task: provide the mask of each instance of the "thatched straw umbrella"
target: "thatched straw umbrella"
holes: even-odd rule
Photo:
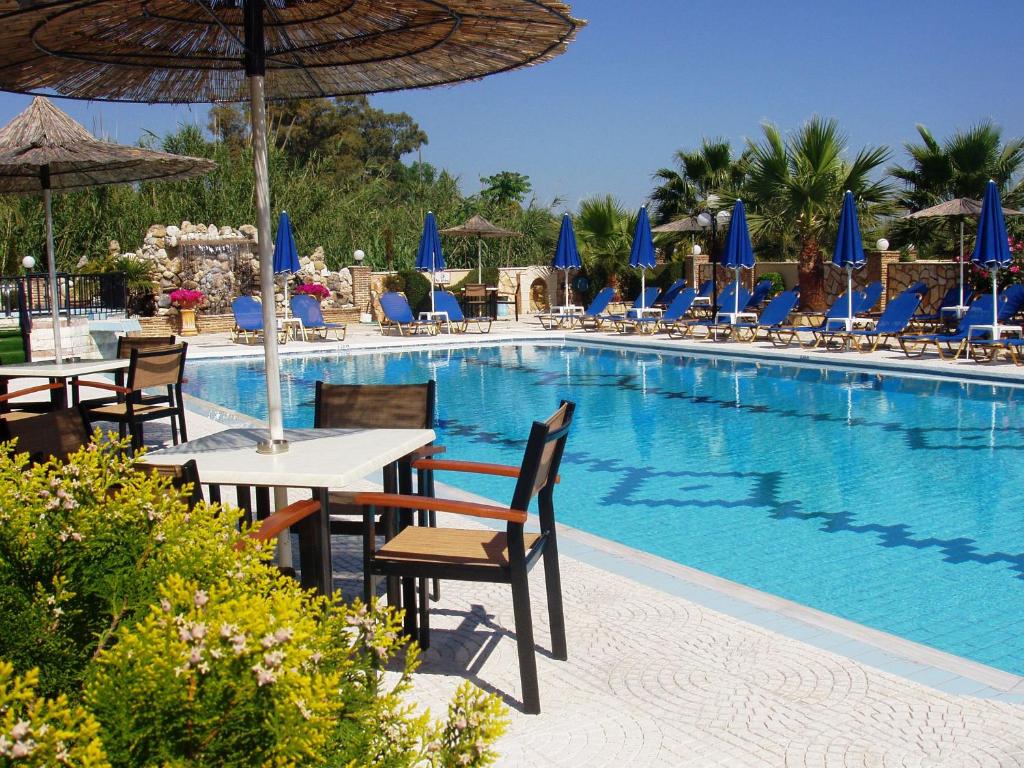
[[[479,215],[474,215],[462,224],[441,230],[441,234],[456,236],[477,238],[477,245],[478,283],[482,282],[482,259],[481,252],[483,239],[497,239],[513,237],[522,237],[521,233],[499,227],[493,224],[485,218]]]
[[[0,89],[23,92],[49,88],[62,95],[101,100],[180,103],[250,99],[257,217],[263,303],[270,440],[260,448],[265,451],[285,450],[275,324],[269,191],[267,172],[265,97],[280,99],[353,95],[457,83],[550,60],[564,51],[582,22],[571,18],[569,5],[551,0],[394,0],[383,2],[356,0],[111,0],[35,2],[0,0]]]
[[[36,97],[30,106],[0,130],[0,193],[29,194],[42,193],[45,208],[46,244],[54,335],[55,357],[58,364],[62,362],[59,302],[56,275],[51,199],[51,191],[73,190],[93,186],[161,179],[181,179],[209,172],[216,165],[210,160],[176,155],[143,148],[120,145],[96,139],[83,127],[43,97]]]

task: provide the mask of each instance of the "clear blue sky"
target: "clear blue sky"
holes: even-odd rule
[[[669,163],[676,149],[697,147],[704,136],[725,136],[739,146],[746,137],[758,137],[760,122],[768,120],[789,131],[814,113],[837,118],[855,148],[868,144],[888,144],[902,161],[902,143],[915,138],[914,123],[924,123],[939,137],[988,117],[999,123],[1006,137],[1024,135],[1024,89],[1020,88],[1024,5],[1020,0],[932,0],[926,3],[903,0],[788,0],[779,4],[753,0],[698,4],[675,0],[571,0],[574,15],[589,21],[567,53],[547,64],[455,87],[392,94],[372,99],[379,108],[410,113],[431,138],[422,158],[460,176],[464,193],[478,192],[480,176],[511,169],[531,176],[538,199],[546,203],[557,195],[571,208],[588,195],[611,193],[631,208],[643,202],[651,190],[653,171]],[[206,123],[206,106],[167,107],[59,101],[60,105],[88,127],[124,142],[134,142],[145,129],[164,134],[182,122]],[[6,121],[28,103],[28,97],[0,94],[0,121]]]

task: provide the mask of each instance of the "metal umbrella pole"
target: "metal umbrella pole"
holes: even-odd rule
[[[959,271],[959,302],[958,307],[961,308],[964,306],[964,221],[961,216],[960,223],[960,248]],[[963,310],[958,309],[958,312]]]
[[[60,300],[56,275],[55,252],[53,232],[52,197],[49,167],[45,165],[40,171],[40,177],[42,186],[45,212],[46,246],[51,303],[51,314],[52,318],[55,361],[59,367],[63,361],[60,320]]]

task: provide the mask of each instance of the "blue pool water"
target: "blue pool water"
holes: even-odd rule
[[[510,345],[460,349],[282,360],[286,426],[312,425],[314,382],[416,382],[437,378],[440,439],[450,456],[517,464],[531,419],[546,417],[563,397],[579,403],[555,501],[559,520],[580,529],[870,626],[1024,675],[1024,529],[1018,469],[1024,456],[1024,391],[1009,388],[588,347],[548,345]],[[189,392],[256,417],[266,415],[261,361],[215,361],[189,364]],[[454,475],[439,478],[499,500],[510,498],[508,480]]]

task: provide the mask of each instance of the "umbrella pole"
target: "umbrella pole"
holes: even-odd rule
[[[642,283],[641,302],[641,317],[645,308],[645,299],[646,287],[645,276],[646,270],[643,268],[641,268],[641,279]]]
[[[50,176],[48,167],[44,167],[41,174],[45,212],[46,244],[51,302],[51,311],[53,326],[54,353],[57,366],[61,365],[63,358],[61,339],[60,300],[56,275],[55,252],[53,235],[52,198],[50,186]]]
[[[477,250],[478,260],[478,284],[482,283],[482,242],[481,238],[478,238],[478,246]]]
[[[993,267],[991,270],[993,299],[993,319],[992,323],[993,327],[993,332],[992,339],[999,339],[998,319],[998,310],[997,267]]]
[[[740,276],[739,278],[740,271],[739,267],[735,267],[734,294],[734,315],[733,320],[734,324],[737,321],[735,315],[739,313],[739,309],[738,300],[739,296],[738,292],[740,288]]]
[[[846,330],[851,332],[853,324],[852,297],[852,266],[847,265],[848,279],[848,288],[847,292],[848,302],[848,313],[846,321]]]
[[[568,279],[569,269],[567,268],[563,270],[564,274],[564,292],[565,298],[563,307],[567,307],[570,306],[569,301],[569,286]]]
[[[431,306],[431,312],[434,313],[435,311],[435,295],[434,297],[435,283],[434,256],[432,254],[431,263],[431,284],[430,288]]]
[[[964,223],[961,217],[960,226],[960,248],[959,271],[959,306],[964,307]]]

